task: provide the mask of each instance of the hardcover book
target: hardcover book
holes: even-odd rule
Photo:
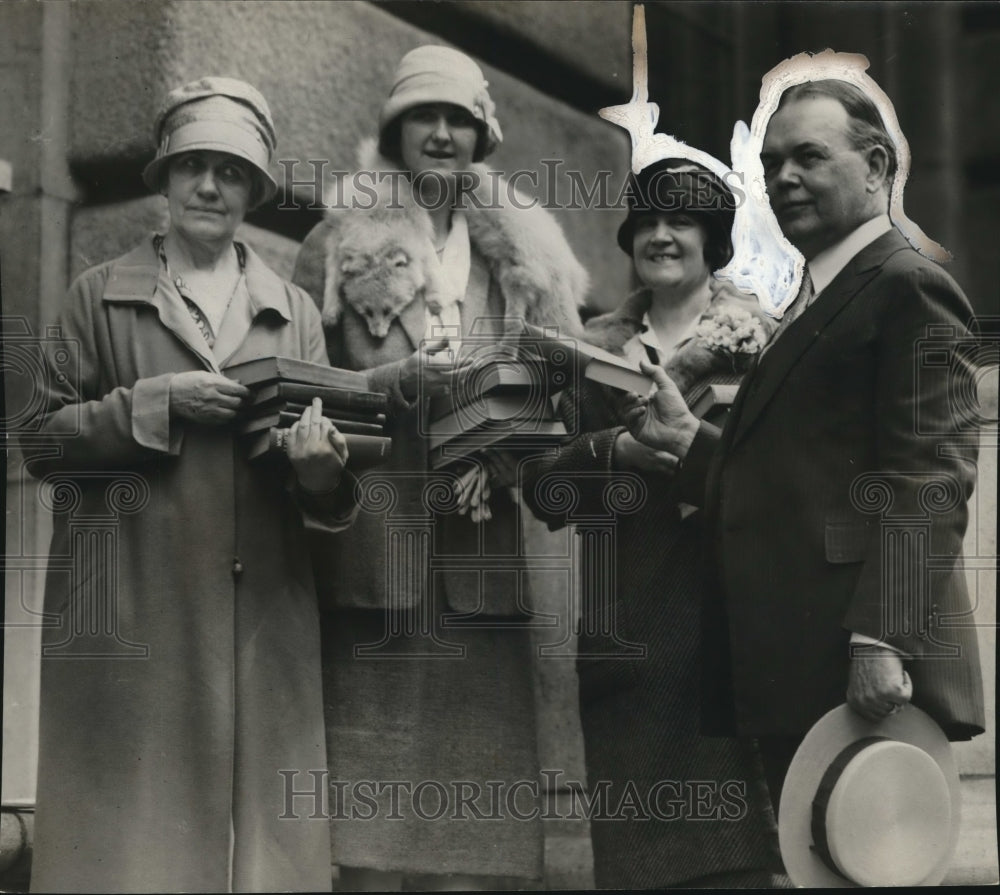
[[[704,389],[691,396],[689,406],[693,414],[699,418],[713,423],[724,415],[733,403],[739,388],[737,384],[716,384],[708,384]]]
[[[237,425],[237,432],[242,435],[249,434],[273,427],[282,428],[289,428],[300,419],[301,413],[279,410],[279,411],[251,418]],[[382,435],[384,431],[382,424],[352,421],[340,419],[328,414],[324,414],[340,432],[361,434]]]
[[[356,473],[382,464],[390,460],[392,449],[392,441],[389,437],[349,433],[344,435],[348,452],[347,468]],[[271,428],[259,432],[247,440],[247,456],[250,460],[265,457],[272,457],[276,458],[285,456],[285,441],[289,430],[281,428]]]
[[[526,324],[520,343],[523,352],[541,359],[547,364],[549,385],[554,389],[570,384],[580,375],[602,384],[624,391],[647,395],[654,384],[652,379],[644,374],[632,363],[603,349],[578,339],[563,339],[547,335],[544,329]]]
[[[249,387],[260,384],[275,382],[279,380],[343,389],[358,392],[368,392],[368,378],[362,373],[283,356],[272,356],[256,359],[224,368],[223,374]]]
[[[273,402],[286,401],[303,405],[311,403],[313,397],[319,397],[325,406],[354,411],[373,411],[379,413],[388,412],[388,397],[381,393],[315,385],[298,382],[278,381],[259,385],[252,387],[253,395],[252,406],[266,405]]]

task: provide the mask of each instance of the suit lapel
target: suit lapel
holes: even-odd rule
[[[765,354],[745,381],[741,393],[742,400],[731,415],[732,443],[737,443],[749,430],[756,419],[773,398],[791,371],[828,325],[843,309],[874,277],[889,256],[909,245],[898,231],[893,229],[878,238],[855,256],[802,314],[785,331],[780,338]]]

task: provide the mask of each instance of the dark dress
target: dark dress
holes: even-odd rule
[[[771,842],[774,823],[753,742],[700,735],[701,683],[699,653],[704,572],[699,513],[680,505],[668,476],[623,473],[612,470],[612,446],[622,428],[616,407],[621,394],[585,382],[579,390],[566,390],[560,404],[568,429],[582,434],[531,467],[524,489],[525,502],[553,529],[579,519],[590,530],[603,515],[614,529],[612,545],[614,638],[609,636],[607,597],[590,604],[584,595],[579,644],[580,711],[585,744],[596,883],[599,888],[647,888],[683,884],[771,885],[769,869],[776,867]],[[646,491],[639,509],[608,516],[609,478],[625,492]],[[618,326],[602,330],[600,317],[588,327],[598,344],[614,349],[616,339],[629,335]],[[560,480],[579,497],[571,516],[554,499]],[[607,657],[628,648],[622,643],[645,646],[643,658]],[[599,335],[612,332],[610,344]]]

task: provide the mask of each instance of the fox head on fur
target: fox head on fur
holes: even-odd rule
[[[340,236],[336,262],[337,288],[342,299],[364,318],[371,335],[379,339],[385,338],[392,322],[415,298],[422,296],[430,308],[440,307],[440,292],[436,279],[436,258],[432,258],[433,248],[427,234],[410,217],[397,211],[391,214],[356,216],[353,221],[346,222]],[[365,217],[363,225],[359,225],[358,217]]]

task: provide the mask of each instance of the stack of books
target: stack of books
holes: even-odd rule
[[[629,361],[580,340],[560,338],[555,330],[525,324],[513,356],[500,354],[476,364],[472,370],[465,373],[450,395],[431,399],[424,429],[429,442],[429,462],[432,469],[437,469],[491,445],[502,442],[505,449],[516,449],[523,452],[543,450],[562,442],[570,435],[555,411],[556,395],[565,388],[578,383],[583,377],[625,391],[648,395],[654,382]]]
[[[567,435],[566,428],[553,409],[551,392],[530,365],[514,358],[479,363],[465,374],[450,394],[434,396],[428,403],[421,430],[428,440],[430,468],[436,470],[470,456],[484,448],[502,443],[504,449],[515,450],[522,454],[546,449],[561,442]]]
[[[385,434],[387,399],[383,394],[369,391],[365,374],[275,355],[227,367],[223,373],[251,389],[251,398],[236,422],[236,431],[246,447],[248,459],[284,454],[288,431],[316,397],[322,401],[323,413],[346,439],[348,451],[348,467],[356,471],[386,462],[391,454],[391,438]]]

